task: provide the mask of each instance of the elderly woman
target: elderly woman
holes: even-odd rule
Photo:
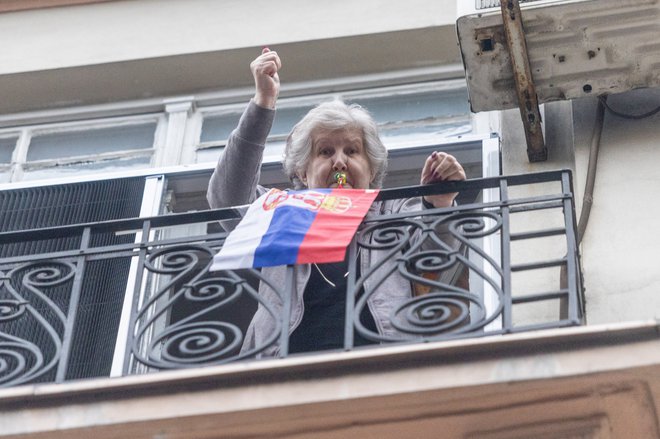
[[[313,109],[293,128],[286,142],[283,167],[296,189],[333,187],[337,185],[335,174],[340,171],[347,177],[344,187],[357,189],[380,188],[386,172],[387,151],[379,137],[376,124],[368,112],[359,106],[336,101],[324,103]],[[258,185],[263,151],[273,121],[280,85],[278,72],[283,64],[276,52],[265,49],[250,65],[255,84],[256,92],[232,134],[209,184],[208,200],[212,209],[250,203],[267,190]],[[342,263],[301,265],[295,267],[297,290],[292,298],[292,310],[289,325],[289,352],[343,348],[347,262]],[[370,293],[360,316],[360,321],[369,332],[390,339],[404,338],[392,323],[391,315],[394,309],[412,297],[410,282],[395,272],[374,290],[368,279],[363,288]],[[260,352],[267,356],[278,355],[280,347],[276,340],[276,322],[265,306],[260,305],[247,331],[242,351],[245,356]],[[421,174],[421,183],[465,179],[464,169],[452,155],[434,152],[426,159]],[[367,216],[420,210],[426,207],[445,207],[451,205],[456,194],[444,194],[425,197],[374,203]],[[280,285],[284,283],[286,267],[267,267],[262,269],[262,276],[270,282],[261,282],[259,292],[262,299],[279,311],[282,307],[282,298],[267,284]],[[385,255],[382,251],[362,249],[359,263],[362,273],[381,262]],[[458,275],[457,269],[441,273],[442,282],[453,283]],[[355,345],[370,344],[370,340],[356,332]]]

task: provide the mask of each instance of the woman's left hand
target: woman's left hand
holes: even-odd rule
[[[454,156],[443,152],[438,152],[434,151],[426,160],[421,175],[420,184],[427,184],[445,181],[457,181],[466,179],[466,175],[464,169]],[[425,196],[424,199],[435,207],[447,207],[451,205],[458,193],[441,194]]]

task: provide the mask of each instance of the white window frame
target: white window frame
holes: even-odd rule
[[[167,125],[167,119],[164,113],[148,113],[150,114],[109,117],[88,120],[84,120],[31,124],[18,127],[0,128],[0,137],[5,138],[18,137],[12,156],[12,162],[7,166],[3,165],[3,169],[11,168],[10,183],[16,183],[22,181],[27,170],[35,170],[53,168],[60,165],[65,165],[83,162],[100,162],[125,158],[135,158],[149,156],[151,162],[156,151],[162,148],[162,144],[165,140],[165,132]],[[38,136],[55,134],[81,132],[109,128],[119,128],[123,126],[143,125],[148,123],[155,123],[154,142],[150,148],[129,149],[103,153],[89,154],[67,157],[28,161],[27,157],[32,138]]]

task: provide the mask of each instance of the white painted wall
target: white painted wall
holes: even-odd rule
[[[623,119],[607,113],[605,117],[592,210],[588,227],[581,245],[581,250],[587,310],[587,323],[592,324],[620,322],[660,318],[660,262],[657,253],[660,248],[660,179],[660,113],[650,118],[639,120]],[[559,106],[553,116],[549,117],[546,110],[546,141],[550,137],[548,162],[531,164],[527,161],[520,117],[517,110],[508,110],[501,113],[501,131],[503,139],[503,168],[505,175],[563,168],[573,169],[574,173],[574,187],[579,217],[587,170],[589,150],[596,111],[597,101],[593,98],[553,104]],[[660,89],[643,89],[611,96],[608,101],[612,107],[625,113],[641,114],[660,106]],[[558,280],[555,273],[543,273],[526,279],[528,290],[539,291],[557,288]],[[526,249],[530,258],[539,253],[557,257],[558,248],[551,243],[540,243],[535,247]],[[521,317],[540,316],[553,312],[549,306]],[[533,221],[545,221],[545,218],[536,218],[518,226],[533,228]],[[538,195],[532,189],[527,195]],[[570,142],[574,147],[564,147]]]
[[[660,247],[660,173],[658,167],[660,160],[660,114],[641,120],[630,120],[619,118],[608,113],[605,117],[592,210],[589,225],[582,243],[583,262],[588,310],[588,322],[592,324],[656,318],[660,318],[660,259],[657,254]],[[580,180],[585,180],[588,147],[596,106],[595,99],[574,102],[576,149]],[[660,89],[643,89],[609,97],[609,104],[615,109],[625,113],[642,114],[660,105]]]
[[[91,105],[149,98],[185,96],[252,86],[248,65],[264,44],[279,51],[288,61],[280,76],[287,83],[423,68],[461,64],[454,30],[455,0],[339,0],[328,2],[304,0],[282,0],[277,2],[258,0],[117,0],[103,3],[0,14],[0,88],[4,91],[0,104],[0,115],[83,105]]]
[[[505,175],[523,174],[561,169],[568,169],[575,172],[575,162],[572,129],[572,113],[570,100],[545,104],[542,109],[545,139],[548,150],[548,160],[544,162],[530,163],[527,156],[526,144],[520,112],[517,108],[500,112],[499,132],[502,138],[502,168]],[[566,253],[566,245],[563,237],[557,237],[511,242],[512,263],[517,264],[538,261],[547,261],[564,257]],[[512,288],[514,296],[555,291],[560,289],[560,268],[556,267],[540,270],[534,270],[512,273]],[[562,210],[553,209],[514,214],[511,218],[511,233],[535,231],[556,227],[563,227]],[[552,300],[523,305],[515,305],[512,314],[514,323],[518,324],[557,321],[560,317],[560,300]],[[538,197],[561,193],[561,188],[558,182],[517,187],[510,192],[512,197]]]
[[[282,0],[275,2],[267,0],[134,0],[0,14],[0,60],[0,75],[186,54],[219,51],[247,47],[370,34],[453,24],[455,19],[455,0],[338,0],[330,1]]]

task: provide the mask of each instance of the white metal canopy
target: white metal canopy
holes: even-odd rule
[[[617,93],[639,88],[660,86],[660,0],[580,0],[553,2],[528,2],[521,5],[523,22],[530,64],[539,103],[595,95]],[[467,78],[471,110],[475,112],[513,108],[518,105],[512,67],[503,28],[500,6],[460,17],[457,21],[457,31]]]

